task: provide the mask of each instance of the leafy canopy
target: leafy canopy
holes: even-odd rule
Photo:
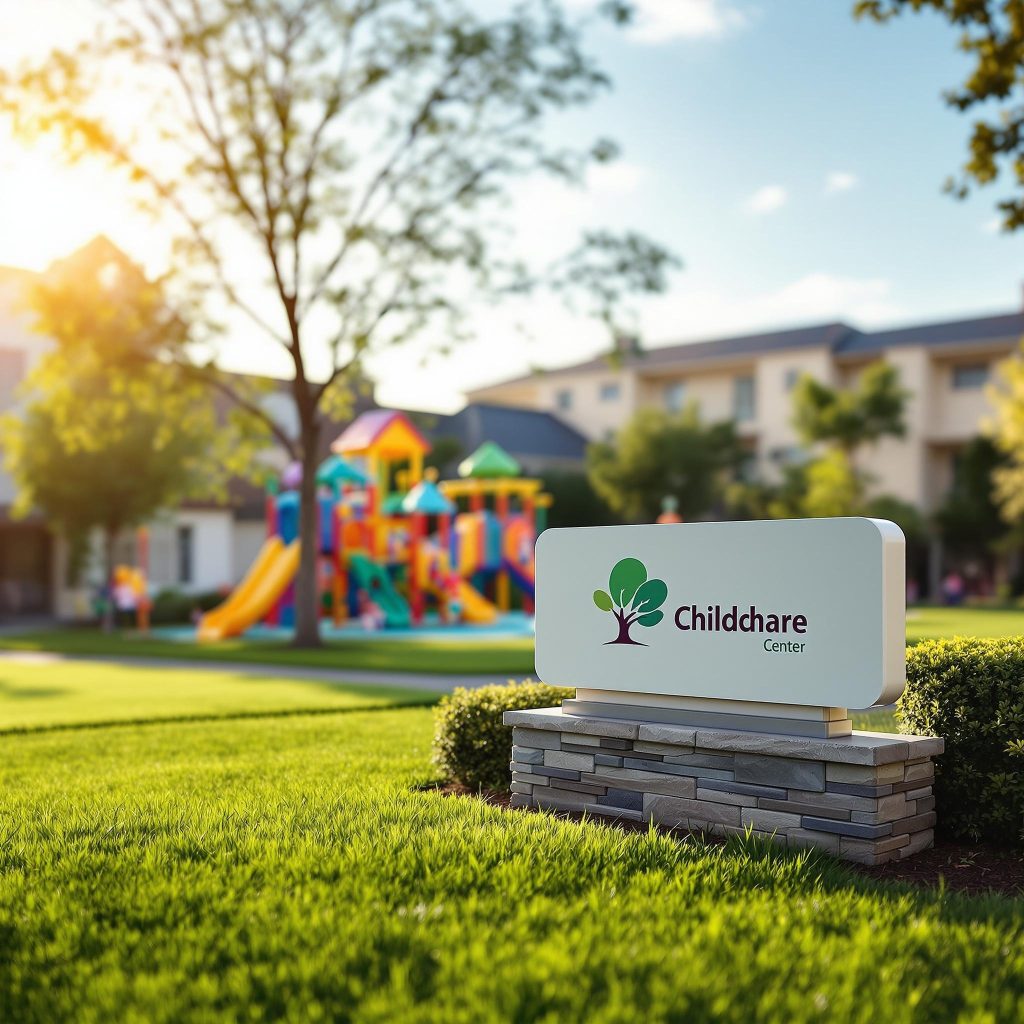
[[[660,512],[664,496],[675,497],[682,518],[691,519],[706,515],[720,498],[730,477],[738,471],[746,455],[731,423],[702,424],[694,407],[673,415],[658,409],[640,409],[613,441],[593,444],[588,448],[587,459],[588,476],[595,491],[613,510],[626,520],[636,522],[653,521]]]
[[[661,579],[648,579],[646,567],[639,559],[625,558],[617,562],[610,573],[608,591],[596,590],[593,595],[594,604],[602,611],[615,612],[617,607],[617,617],[625,618],[628,609],[628,621],[635,621],[644,626],[654,626],[663,619],[663,612],[659,610],[668,595],[667,585]]]
[[[972,186],[992,185],[1004,171],[1009,174],[1016,192],[997,202],[1004,230],[1011,231],[1024,227],[1024,107],[1018,100],[1024,80],[1024,17],[1019,0],[858,0],[854,8],[856,16],[886,22],[906,12],[935,11],[959,31],[958,48],[967,57],[967,69],[962,84],[944,93],[945,102],[955,110],[974,115],[968,142],[968,156],[959,177],[947,179],[945,189],[959,199],[967,196]]]
[[[822,442],[834,444],[848,452],[886,436],[902,437],[905,432],[904,410],[909,393],[901,387],[897,369],[881,361],[868,365],[853,388],[832,387],[808,375],[802,376],[793,390],[793,423],[801,439],[808,444]]]
[[[40,509],[57,530],[76,543],[95,528],[113,536],[188,498],[220,493],[227,473],[245,470],[261,435],[236,420],[219,422],[208,391],[174,365],[152,358],[165,347],[179,341],[187,326],[166,305],[161,284],[147,279],[141,269],[103,238],[51,268],[28,297],[38,329],[54,340],[54,348],[40,360],[24,384],[24,412],[3,419],[3,436],[7,465],[19,486],[18,513]]]

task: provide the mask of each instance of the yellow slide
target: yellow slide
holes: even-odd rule
[[[497,609],[495,605],[464,580],[460,580],[458,591],[458,599],[461,603],[463,619],[468,622],[481,623],[489,623],[494,622],[497,616]]]
[[[497,617],[497,607],[464,580],[460,579],[457,590],[457,598],[462,608],[462,616],[465,621],[484,624],[494,622]],[[440,594],[440,589],[436,581],[437,576],[446,577],[452,573],[447,552],[433,544],[426,544],[421,550],[419,562],[419,580],[421,587]]]
[[[296,541],[286,547],[278,537],[272,537],[265,543],[245,579],[224,603],[203,617],[199,625],[198,639],[202,641],[220,640],[237,635],[267,615],[298,571],[300,544]]]

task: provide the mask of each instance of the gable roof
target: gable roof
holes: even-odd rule
[[[332,451],[339,454],[364,452],[372,448],[391,429],[397,427],[407,434],[404,439],[408,446],[426,452],[430,450],[430,445],[417,428],[404,413],[392,410],[376,409],[360,414],[331,445]]]
[[[432,417],[427,428],[431,437],[455,437],[465,452],[475,452],[485,441],[492,441],[516,459],[527,456],[573,460],[583,460],[588,441],[582,434],[550,412],[487,403],[473,402],[453,415]]]
[[[539,375],[550,377],[583,372],[615,370],[619,367],[640,370],[674,367],[685,368],[707,362],[806,348],[825,348],[837,356],[852,356],[874,354],[890,348],[913,345],[937,348],[947,345],[990,345],[996,343],[1012,343],[1024,335],[1024,312],[1007,313],[869,332],[841,322],[836,322],[765,332],[674,344],[621,354],[615,363],[606,352],[575,364],[544,370],[470,389],[470,393],[486,393],[490,388],[534,382]]]
[[[1012,342],[1024,336],[1024,312],[1013,313],[912,326],[876,332],[856,332],[839,347],[839,354],[848,355],[876,352],[891,348],[915,345],[923,345],[930,348],[939,348],[945,345],[984,344],[1000,342]]]
[[[520,464],[499,445],[493,441],[488,440],[482,444],[458,465],[459,477],[490,478],[504,478],[518,476],[521,472]]]

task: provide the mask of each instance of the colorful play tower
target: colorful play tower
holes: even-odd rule
[[[320,465],[317,475],[319,512],[318,549],[322,607],[337,626],[356,618],[369,627],[402,628],[421,625],[430,610],[447,623],[487,624],[511,608],[515,590],[525,611],[532,611],[534,591],[534,543],[551,501],[538,480],[522,478],[519,464],[498,446],[488,441],[459,465],[459,480],[436,481],[436,471],[423,469],[431,445],[405,414],[381,409],[360,415],[331,445],[332,454]],[[199,639],[215,640],[237,635],[258,622],[288,627],[294,623],[293,581],[299,565],[299,470],[293,464],[267,496],[268,538],[246,577],[223,604],[204,616],[199,626]]]

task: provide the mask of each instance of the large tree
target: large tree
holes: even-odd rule
[[[3,418],[3,453],[19,488],[18,512],[39,509],[78,553],[86,549],[95,531],[102,536],[104,579],[111,585],[117,541],[126,529],[140,525],[185,498],[215,494],[226,473],[243,468],[252,449],[244,439],[247,429],[233,420],[219,420],[208,389],[174,365],[152,359],[187,328],[167,305],[162,288],[102,238],[56,265],[30,291],[28,301],[38,328],[56,343],[38,363],[25,382],[23,410]],[[107,601],[106,627],[112,624],[111,601]]]
[[[231,310],[282,349],[291,368],[297,437],[270,423],[279,440],[303,466],[296,644],[318,644],[315,475],[325,416],[368,350],[427,333],[446,342],[459,335],[460,316],[470,296],[525,290],[541,281],[591,297],[587,309],[614,325],[625,291],[662,288],[668,254],[635,234],[587,233],[579,247],[545,271],[514,258],[508,187],[522,176],[545,172],[580,183],[590,163],[614,157],[615,145],[603,138],[584,148],[565,146],[548,122],[550,114],[589,102],[608,86],[608,78],[583,47],[583,22],[568,20],[558,0],[483,4],[436,0],[107,0],[94,39],[0,81],[0,102],[21,134],[59,133],[71,158],[100,155],[124,173],[127,184],[174,229],[181,266],[207,311]],[[109,97],[131,96],[130,108],[145,111],[125,127]],[[628,5],[614,1],[599,7],[621,21]],[[233,393],[231,381],[219,376],[214,386]],[[201,340],[215,352],[213,330]]]
[[[728,482],[739,471],[746,454],[731,422],[702,424],[696,409],[692,406],[675,415],[653,407],[639,410],[613,441],[592,444],[587,450],[588,476],[595,491],[618,515],[631,522],[653,522],[661,510],[664,497],[674,497],[682,518],[691,519],[707,515],[723,496]]]
[[[945,93],[945,101],[956,110],[974,115],[968,143],[968,157],[958,176],[947,179],[946,190],[963,199],[973,185],[992,185],[1004,170],[1010,174],[1015,190],[997,203],[1006,231],[1024,227],[1024,104],[1020,103],[1024,80],[1024,14],[1019,0],[856,0],[854,14],[884,22],[906,12],[935,11],[959,30],[958,46],[970,62],[963,83]]]

